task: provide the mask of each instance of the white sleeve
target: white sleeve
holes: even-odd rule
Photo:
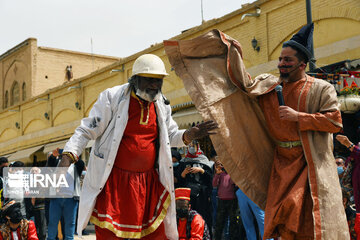
[[[185,146],[185,145],[182,139],[183,135],[186,130],[179,130],[178,127],[177,123],[174,121],[171,115],[171,108],[169,105],[165,105],[166,113],[166,122],[168,130],[168,133],[171,147],[181,147]]]
[[[86,146],[89,140],[94,139],[102,135],[112,118],[112,111],[109,91],[106,90],[99,94],[98,100],[95,103],[90,112],[88,117],[82,119],[80,126],[76,128],[75,132],[66,144],[63,151],[75,153],[79,157]]]

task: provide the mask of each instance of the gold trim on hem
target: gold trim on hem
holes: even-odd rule
[[[109,230],[114,233],[117,237],[126,238],[132,238],[139,239],[154,232],[159,226],[163,221],[166,215],[168,207],[169,207],[171,200],[170,194],[169,193],[164,203],[161,212],[150,226],[144,229],[140,232],[132,232],[119,230],[114,227],[114,225],[106,221],[100,221],[97,217],[91,216],[90,221],[91,222],[99,227],[108,229]]]

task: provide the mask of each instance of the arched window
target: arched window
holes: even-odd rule
[[[10,102],[10,106],[12,106],[18,103],[19,101],[19,86],[18,82],[15,81],[12,86],[11,91]]]
[[[22,88],[22,101],[25,101],[26,99],[26,83],[23,83]]]
[[[5,93],[4,106],[4,108],[7,108],[8,107],[9,99],[9,95],[7,90]]]

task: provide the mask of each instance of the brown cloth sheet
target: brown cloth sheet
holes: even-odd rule
[[[274,158],[275,148],[274,140],[270,136],[263,113],[258,102],[258,96],[271,92],[280,81],[277,77],[267,74],[263,74],[254,79],[250,78],[242,61],[242,53],[240,45],[237,41],[217,30],[214,30],[194,39],[178,41],[164,41],[165,50],[176,73],[183,81],[186,89],[199,112],[205,120],[211,119],[218,122],[220,129],[217,135],[212,136],[212,140],[218,154],[233,180],[251,199],[264,209],[266,204],[268,185]],[[348,228],[344,211],[342,204],[341,193],[334,159],[332,155],[332,135],[326,131],[332,126],[342,127],[335,91],[332,86],[324,81],[308,77],[299,97],[299,106],[303,106],[307,114],[301,115],[297,127],[308,169],[307,176],[313,205],[312,210],[314,235],[315,239],[349,239]],[[327,119],[327,124],[321,124],[320,119]]]

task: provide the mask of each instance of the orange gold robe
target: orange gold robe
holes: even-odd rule
[[[265,211],[265,220],[264,239],[281,236],[286,239],[314,239],[314,227],[312,213],[313,205],[309,186],[308,173],[308,167],[302,146],[287,148],[278,146],[275,148],[274,161],[272,167],[268,190],[268,196]],[[303,129],[309,129],[314,127],[312,119],[317,121],[314,125],[318,124],[328,126],[330,121],[318,114],[305,114],[307,117],[299,117],[299,122],[281,120],[279,116],[279,106],[277,96],[274,90],[269,93],[259,97],[259,102],[262,109],[268,126],[269,132],[275,140],[283,142],[301,141],[299,127]],[[288,83],[283,83],[283,93],[285,104],[293,109],[301,112],[305,111],[305,106],[298,106],[301,93],[306,81],[306,77],[296,82]],[[333,126],[334,130],[339,128]],[[323,130],[319,127],[318,131]],[[316,128],[311,130],[317,130]]]

